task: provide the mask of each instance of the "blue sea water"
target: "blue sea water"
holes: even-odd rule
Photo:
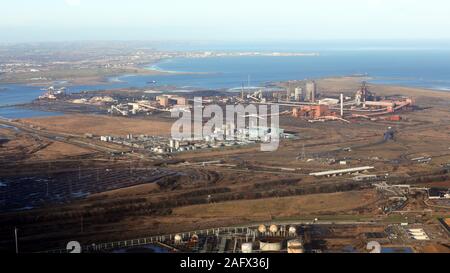
[[[392,84],[442,90],[450,90],[450,50],[425,50],[383,51],[347,51],[321,52],[319,56],[281,57],[225,57],[194,59],[171,59],[156,65],[161,70],[191,72],[208,72],[212,74],[188,75],[177,75],[153,78],[162,84],[174,84],[182,86],[190,86],[210,88],[224,88],[239,87],[243,82],[247,85],[248,76],[250,76],[251,85],[261,85],[267,82],[288,80],[309,79],[334,76],[343,76],[366,73],[373,78],[372,83]]]
[[[234,88],[242,85],[261,86],[269,82],[292,80],[311,79],[335,76],[345,76],[357,74],[368,74],[372,79],[372,83],[398,85],[450,91],[450,48],[383,48],[373,49],[369,47],[359,49],[345,50],[318,50],[319,56],[274,57],[270,56],[246,57],[177,58],[166,60],[147,68],[169,71],[194,72],[194,74],[148,75],[144,76],[125,75],[109,79],[109,84],[72,86],[68,88],[69,92],[135,87],[140,88],[154,86],[149,82],[156,81],[156,85],[171,85],[179,88],[188,87],[205,88]],[[0,85],[0,116],[12,118],[59,114],[26,110],[2,106],[29,102],[45,92],[39,87],[13,84]],[[283,51],[304,52],[300,50],[287,50]],[[306,52],[314,52],[312,49]]]

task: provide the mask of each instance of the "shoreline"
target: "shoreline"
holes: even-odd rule
[[[69,87],[84,85],[101,85],[106,87],[114,84],[115,83],[127,83],[119,79],[123,77],[146,76],[156,75],[157,76],[184,75],[206,75],[221,74],[217,72],[186,72],[165,70],[154,68],[146,68],[145,70],[149,72],[126,74],[113,75],[102,77],[82,78],[71,80],[57,80],[49,82],[38,82],[30,83],[17,81],[13,82],[4,82],[0,81],[0,86],[15,85],[21,85],[31,87],[47,87],[53,85],[59,85],[54,82],[62,81],[68,81],[64,86]],[[349,75],[345,76],[328,76],[315,78],[311,78],[311,80],[321,81],[319,80],[344,79],[358,79],[367,81],[369,84],[390,87],[408,88],[422,90],[431,92],[450,93],[450,88],[436,88],[413,85],[407,85],[387,83],[377,82],[371,82],[371,80],[377,81],[376,77],[365,76],[359,77]],[[290,81],[275,81],[271,83],[284,83]],[[7,92],[7,88],[3,88],[0,92]],[[118,79],[110,81],[111,78]],[[253,88],[258,88],[262,86],[256,86]],[[205,89],[209,87],[201,87]],[[295,81],[302,81],[300,80],[292,80]]]
[[[150,64],[140,67],[148,71],[165,74],[172,75],[208,75],[219,74],[221,73],[215,72],[198,72],[186,71],[166,70],[159,67],[158,65],[165,62],[169,60],[173,60],[175,58],[170,58],[166,59],[162,59],[158,62],[151,64]]]
[[[46,87],[52,85],[58,85],[57,82],[65,82],[64,85],[68,87],[80,85],[103,85],[107,86],[119,82],[126,82],[119,79],[123,77],[144,76],[160,76],[183,75],[204,75],[219,74],[215,72],[199,72],[177,71],[165,70],[156,66],[161,62],[155,62],[157,63],[152,63],[130,68],[129,69],[134,71],[129,73],[107,74],[100,76],[85,77],[73,78],[69,79],[65,78],[57,79],[49,81],[36,81],[32,82],[24,80],[13,80],[11,81],[7,80],[5,81],[0,79],[0,85],[20,85],[42,87]],[[114,81],[109,80],[114,79],[114,78],[118,80]]]
[[[119,83],[127,84],[127,81],[121,79],[126,77],[147,76],[163,76],[186,75],[219,75],[223,72],[200,72],[171,70],[161,68],[160,65],[178,59],[197,59],[212,58],[259,57],[263,56],[272,57],[285,57],[284,55],[276,55],[274,52],[269,54],[259,54],[247,55],[240,53],[242,55],[214,55],[199,57],[165,57],[146,63],[137,64],[130,67],[125,67],[119,71],[99,71],[98,75],[67,77],[56,78],[51,80],[45,80],[45,74],[43,80],[31,81],[27,79],[10,80],[0,78],[0,93],[3,92],[2,85],[22,85],[32,87],[47,87],[53,85],[70,87],[88,85],[99,85],[107,87]],[[313,78],[310,79],[319,80],[337,78],[365,79],[369,83],[374,85],[393,86],[426,90],[445,93],[450,91],[450,86],[446,87],[424,86],[419,83],[409,85],[407,80],[414,81],[418,79],[411,78],[385,77],[374,77],[369,74],[363,75],[355,74],[351,75],[331,75]],[[292,56],[321,56],[317,53],[296,53]],[[275,84],[286,82],[288,80],[270,81]],[[200,88],[211,88],[213,87],[203,86]],[[286,57],[290,57],[292,53],[288,53]],[[393,81],[400,81],[399,83],[391,82]]]
[[[406,87],[393,85],[373,84],[369,82],[371,88],[376,94],[384,96],[400,95],[405,96],[410,96],[414,98],[424,100],[425,98],[424,105],[428,104],[427,101],[434,101],[441,100],[445,102],[450,100],[450,92],[444,91],[426,89],[414,87]],[[371,77],[355,77],[344,76],[340,77],[326,77],[315,80],[318,82],[319,87],[323,89],[325,93],[329,95],[348,92],[350,90],[356,90],[360,85],[361,80],[367,79]],[[52,117],[52,113],[57,114],[57,116],[71,115],[80,113],[72,111],[56,111],[35,105],[33,105],[33,100],[32,102],[13,105],[8,105],[8,107],[49,113],[51,115],[35,116],[28,117],[29,119],[47,117]],[[279,82],[280,86],[288,82]],[[329,87],[334,85],[334,89]],[[341,87],[345,85],[345,88]],[[10,119],[16,119],[15,117]]]
[[[49,81],[35,82],[24,81],[20,80],[16,81],[2,81],[0,78],[0,92],[7,92],[7,88],[2,88],[2,85],[22,85],[30,87],[46,87],[52,85],[63,85],[67,87],[90,85],[100,85],[106,88],[117,83],[127,83],[127,81],[121,79],[126,77],[147,76],[162,76],[185,75],[208,75],[221,74],[221,72],[195,72],[170,70],[162,69],[159,65],[178,58],[162,58],[157,61],[126,68],[127,72],[115,73],[96,76],[73,78],[62,78]],[[442,94],[450,93],[450,87],[437,88],[415,85],[398,84],[390,82],[383,82],[384,77],[374,77],[369,75],[344,75],[342,76],[332,75],[314,78],[310,78],[317,81],[334,79],[365,80],[371,85],[400,88],[405,89],[413,89],[431,92],[438,92]],[[232,58],[237,56],[209,56],[204,58]],[[270,83],[278,84],[282,84],[289,81],[284,80],[282,81],[273,81]],[[388,81],[402,80],[402,78],[389,77]],[[197,59],[200,57],[179,57],[182,59]],[[211,88],[204,85],[202,88]],[[303,81],[301,80],[291,80],[294,81]],[[254,57],[252,56],[243,56],[246,57]],[[134,87],[130,85],[128,88]]]

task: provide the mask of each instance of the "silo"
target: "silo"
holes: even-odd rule
[[[301,87],[297,87],[296,89],[295,87],[294,98],[295,96],[295,101],[297,101],[298,102],[303,100],[303,89]]]
[[[311,81],[306,84],[306,100],[307,100],[311,102],[315,102],[315,99],[317,90],[317,86],[315,81]]]

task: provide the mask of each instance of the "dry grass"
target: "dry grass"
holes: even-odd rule
[[[39,152],[34,153],[33,157],[37,159],[44,160],[57,159],[61,159],[70,156],[78,156],[86,154],[92,153],[92,151],[87,149],[82,148],[77,146],[60,142],[54,142],[50,144],[50,145],[43,149],[38,151]]]
[[[450,248],[446,246],[438,244],[430,244],[423,247],[421,253],[450,253]]]
[[[360,191],[358,192],[352,192],[325,194],[320,194],[291,197],[236,201],[214,204],[188,206],[174,209],[173,215],[177,217],[196,218],[194,217],[209,218],[249,217],[262,217],[267,216],[288,217],[312,214],[325,213],[334,213],[342,211],[348,211],[366,205],[375,201],[375,195],[370,191]]]
[[[125,188],[121,189],[114,190],[91,195],[90,196],[89,198],[96,199],[116,198],[125,197],[130,197],[140,195],[152,194],[151,193],[156,191],[160,188],[157,183],[149,183],[147,184],[139,185]]]
[[[115,117],[96,115],[64,115],[66,116],[51,117],[24,119],[23,122],[44,128],[48,130],[80,135],[87,133],[98,135],[109,135],[124,136],[128,134],[133,134],[137,135],[142,134],[160,136],[166,136],[170,134],[172,123],[163,121],[159,121],[139,119],[134,119],[119,117]]]

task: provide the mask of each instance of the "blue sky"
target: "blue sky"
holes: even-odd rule
[[[450,39],[450,1],[440,0],[269,0],[118,0],[0,0],[0,42],[83,40],[246,40],[301,40],[344,39]]]

